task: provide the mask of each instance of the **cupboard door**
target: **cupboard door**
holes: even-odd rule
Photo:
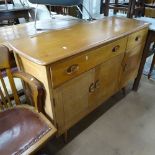
[[[98,65],[95,69],[94,85],[94,90],[93,88],[93,83],[91,88],[90,86],[89,95],[89,106],[90,108],[94,108],[105,101],[107,99],[111,96],[118,91],[119,87],[119,79],[121,71],[122,59],[123,61],[124,54],[120,54],[120,55],[113,58],[100,65]]]
[[[64,120],[65,128],[67,129],[70,127],[82,118],[87,113],[88,107],[88,103],[89,87],[91,83],[93,80],[94,74],[94,70],[91,70],[87,72],[67,82],[54,90],[55,102],[56,105],[55,108],[59,107],[63,108],[61,110],[57,110],[57,116],[62,116],[58,118],[60,118]],[[57,120],[58,122],[59,122],[59,120]],[[64,128],[63,124],[62,125]],[[61,121],[60,119],[60,123]]]
[[[129,82],[130,81],[134,80],[136,77],[138,73],[140,63],[141,59],[144,46],[144,44],[143,44],[141,45],[140,45],[134,48],[127,51],[126,50],[125,56],[123,62],[122,74],[120,83],[121,87],[122,87],[126,86]]]

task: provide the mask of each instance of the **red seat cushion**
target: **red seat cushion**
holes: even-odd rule
[[[21,108],[17,108],[6,110],[7,111],[0,112],[0,155],[20,154],[26,150],[35,143],[43,136],[48,132],[50,131],[50,127],[40,118],[39,114],[35,113],[32,111],[26,108],[22,107],[23,108],[19,107]]]

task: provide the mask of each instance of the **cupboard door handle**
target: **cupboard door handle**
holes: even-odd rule
[[[95,83],[95,88],[98,89],[100,88],[100,81],[98,79]]]
[[[127,68],[127,64],[125,64],[123,70],[125,72]]]
[[[141,36],[137,36],[135,39],[135,41],[139,41],[140,37]]]
[[[73,64],[73,65],[67,68],[66,72],[69,76],[70,75],[78,71],[79,69],[79,65],[77,64]]]
[[[116,45],[118,46],[113,47],[112,52],[116,52],[120,49],[120,45]]]
[[[95,92],[95,85],[96,84],[92,83],[89,88],[89,92],[91,93]]]

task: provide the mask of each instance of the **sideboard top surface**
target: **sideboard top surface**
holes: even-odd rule
[[[30,22],[22,24],[12,25],[10,26],[0,27],[0,44],[4,44],[9,41],[18,40],[22,39],[23,38],[31,37],[36,36],[43,33],[49,33],[47,32],[63,29],[68,28],[80,22],[82,22],[82,20],[71,18],[67,19],[55,19],[51,20],[49,19],[37,21],[37,29],[39,29],[40,30],[36,30],[34,23],[35,22]]]
[[[149,24],[144,22],[135,20],[133,19],[129,19],[121,17],[108,17],[101,20],[98,20],[90,22],[81,22],[76,24],[69,28],[58,30],[53,31],[39,35],[25,38],[19,40],[11,41],[10,40],[9,44],[13,49],[15,52],[29,60],[40,65],[47,65],[68,57],[69,57],[87,50],[97,46],[105,44],[114,40],[121,37],[125,36],[143,28],[149,26]]]

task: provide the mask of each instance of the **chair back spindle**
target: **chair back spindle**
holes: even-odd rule
[[[14,71],[16,72],[11,71],[11,66],[12,68],[11,61],[12,57],[9,50],[6,46],[0,46],[0,111],[4,110],[8,108],[13,107],[17,105],[21,104],[20,97],[19,99],[20,90],[15,87],[19,88],[17,82],[15,86],[15,81],[13,80],[18,80],[13,78],[18,78],[20,79],[18,82],[21,80],[23,81],[25,86],[27,86],[25,91],[25,97],[22,99],[26,98],[26,103],[27,101],[31,101],[32,102],[27,102],[31,105],[39,112],[45,113],[44,112],[44,105],[41,103],[44,103],[46,94],[45,93],[43,84],[34,77],[28,74],[21,71]],[[20,89],[23,89],[23,85],[22,88]],[[23,102],[24,101],[25,102],[24,100],[21,101]],[[19,91],[19,92],[17,91],[18,89]],[[4,76],[5,74],[5,78]]]
[[[10,55],[8,51],[9,51],[6,47],[2,46],[0,48],[0,82],[1,83],[0,88],[0,111],[1,111],[14,106],[15,105],[16,105],[20,104],[20,100],[18,96],[17,90],[15,86],[14,80],[11,72],[10,60],[10,58],[11,60]],[[3,75],[3,74],[5,71],[8,79],[8,81],[10,83],[5,83]],[[9,94],[7,85],[10,85],[11,91],[12,89],[12,94]],[[12,97],[13,99],[15,102],[12,101]],[[5,51],[3,52],[1,52],[1,51]]]

